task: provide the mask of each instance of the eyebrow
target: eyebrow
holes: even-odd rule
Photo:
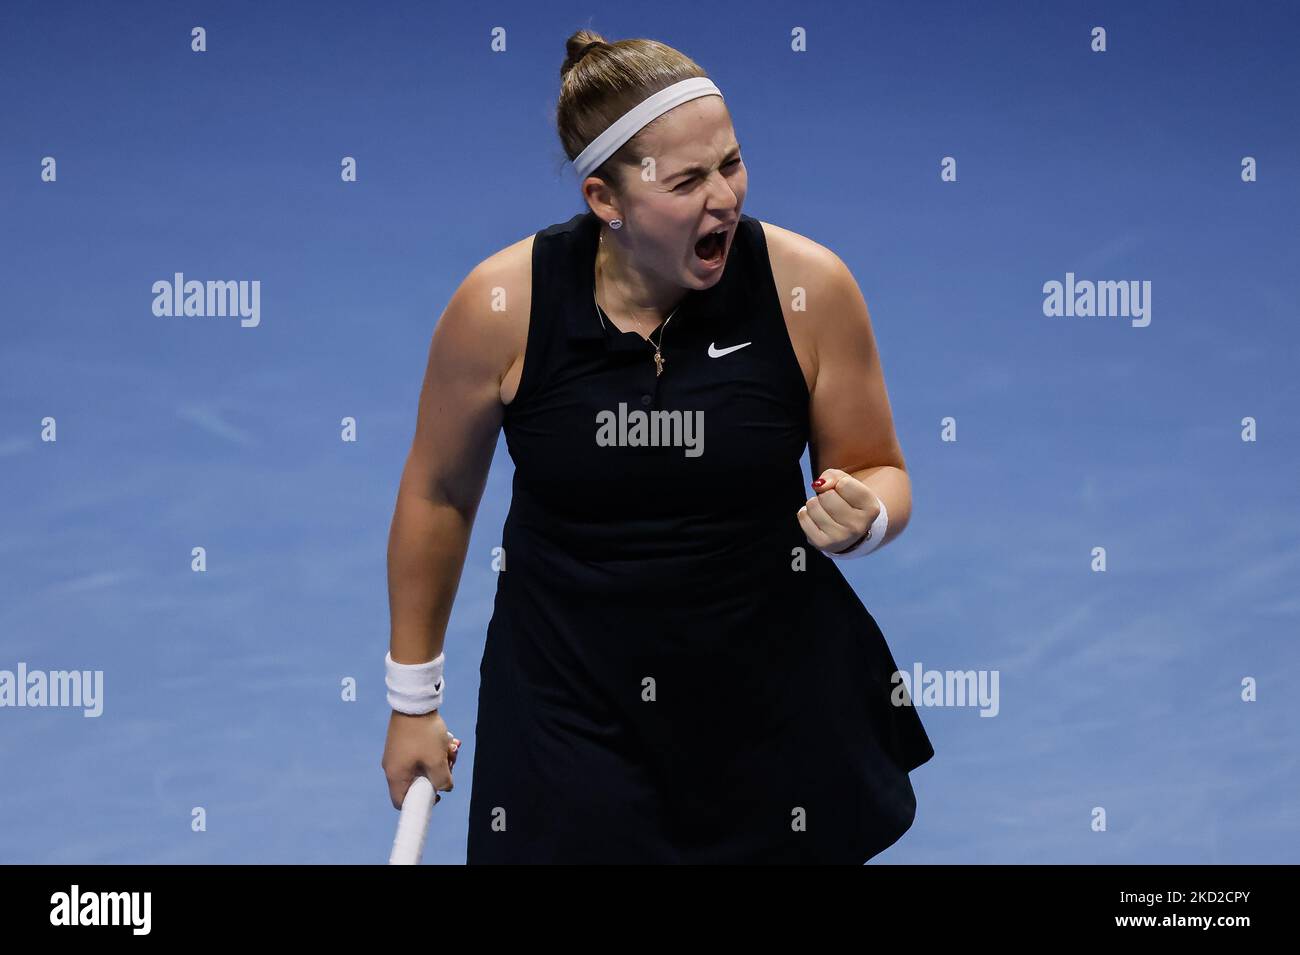
[[[670,181],[685,176],[707,172],[707,167],[695,163],[669,175],[665,181]],[[739,154],[740,148],[738,144],[732,146],[724,157],[724,164]]]

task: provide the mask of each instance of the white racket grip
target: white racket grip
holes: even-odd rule
[[[399,816],[396,833],[389,861],[389,865],[415,865],[420,863],[427,835],[435,794],[430,780],[425,776],[418,776],[410,785],[404,798]]]

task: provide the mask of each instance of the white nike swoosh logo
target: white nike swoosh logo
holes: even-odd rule
[[[711,342],[709,346],[708,353],[709,357],[715,358],[724,356],[748,345],[753,343],[751,341],[721,349],[716,348],[716,344]]]

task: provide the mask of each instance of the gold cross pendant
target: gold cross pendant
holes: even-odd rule
[[[662,374],[664,361],[659,350],[657,348],[653,357],[656,365],[656,377]]]

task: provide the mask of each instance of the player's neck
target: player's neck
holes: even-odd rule
[[[597,299],[605,311],[617,319],[630,320],[640,327],[653,328],[676,309],[688,291],[675,283],[661,281],[659,277],[639,269],[624,257],[612,239],[606,239],[598,245],[596,260],[596,283]]]

